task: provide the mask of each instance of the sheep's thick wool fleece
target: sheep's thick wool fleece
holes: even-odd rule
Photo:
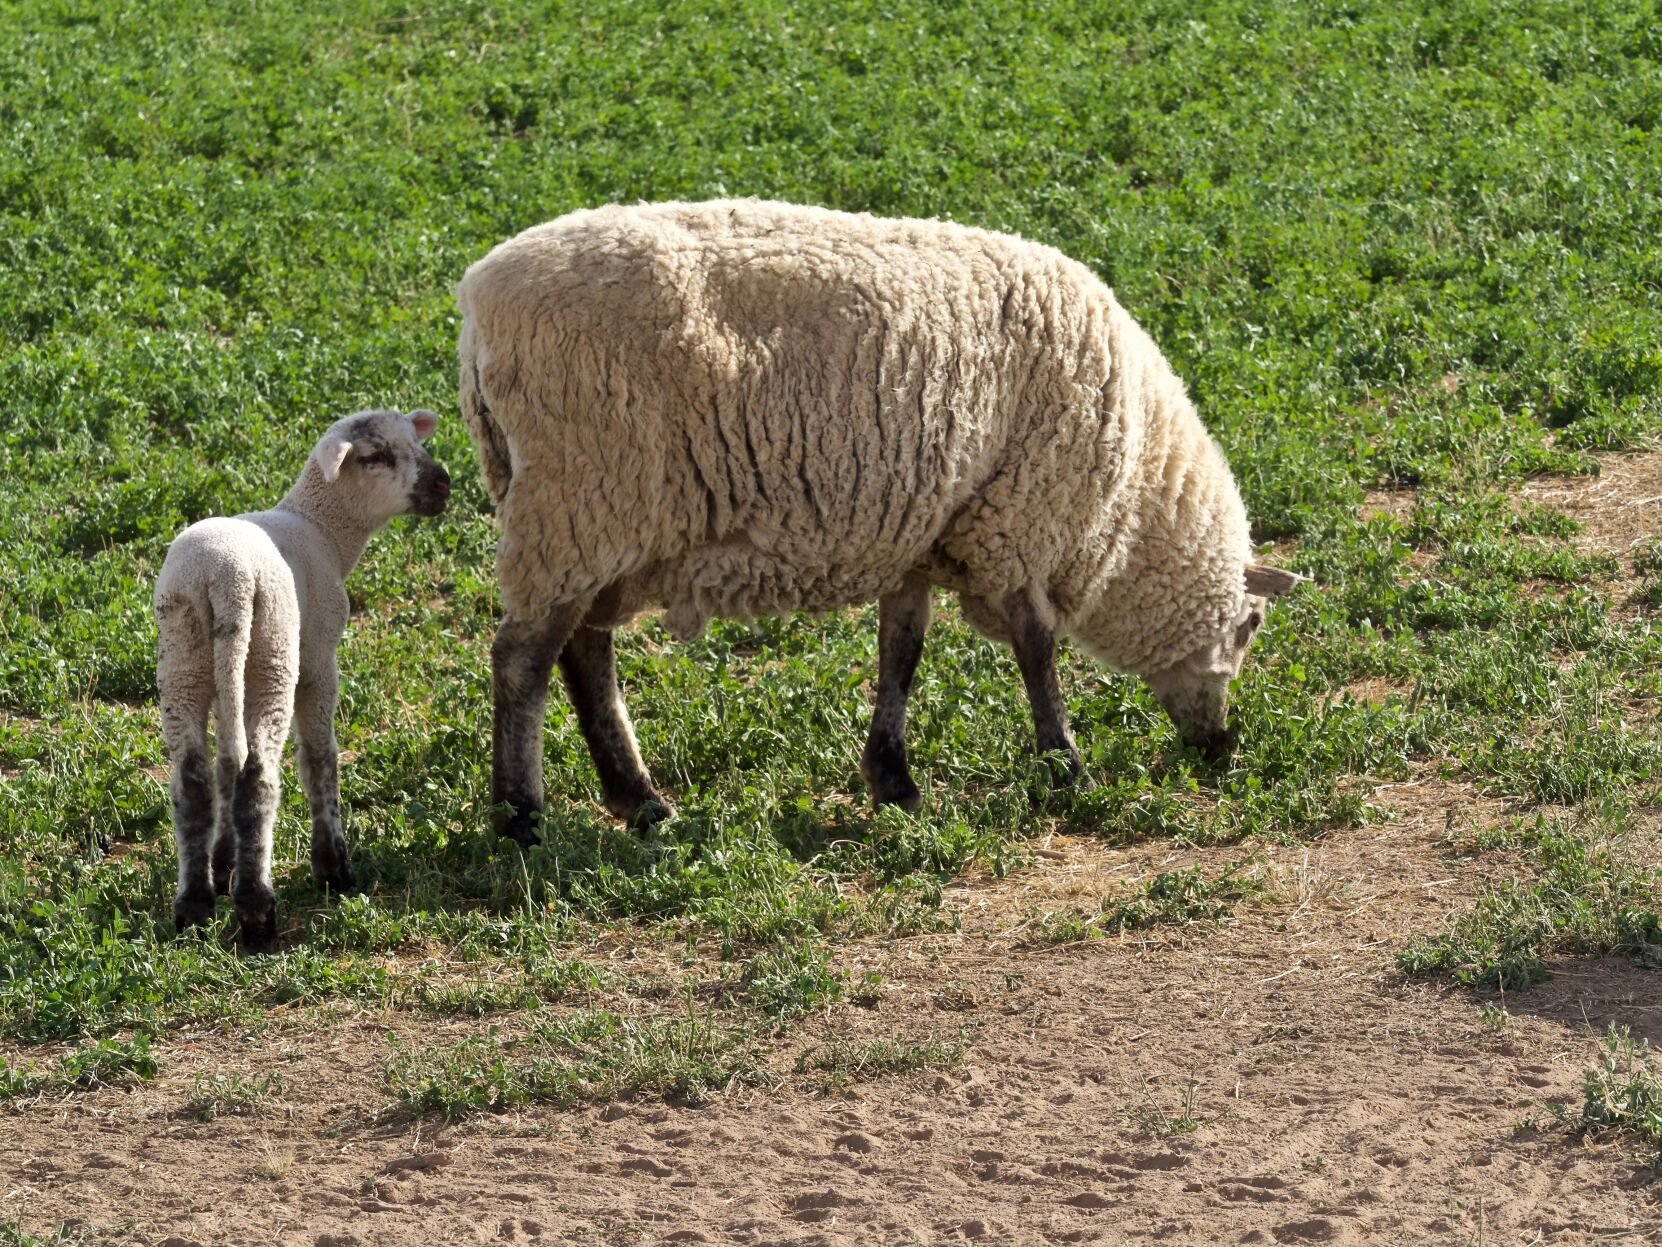
[[[499,568],[505,606],[521,615],[584,600],[621,581],[619,614],[661,604],[674,631],[695,633],[707,617],[826,609],[875,599],[915,573],[979,600],[1028,591],[1057,625],[1121,670],[1159,671],[1215,637],[1241,607],[1249,540],[1245,513],[1229,471],[1160,351],[1090,271],[1046,245],[934,220],[883,219],[757,200],[608,207],[571,214],[513,237],[470,268],[460,285],[462,406],[502,522]]]

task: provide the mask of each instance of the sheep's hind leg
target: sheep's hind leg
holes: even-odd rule
[[[496,831],[527,847],[539,841],[537,826],[543,807],[542,753],[548,683],[555,662],[585,611],[586,605],[560,605],[538,618],[506,616],[500,626],[492,646],[493,705],[492,822]]]
[[[241,945],[247,953],[274,953],[277,943],[276,897],[270,869],[279,792],[281,753],[293,710],[295,691],[292,681],[280,678],[272,685],[263,688],[251,683],[247,690],[247,721],[248,755],[236,779],[230,818],[236,846],[232,901],[239,920]]]
[[[577,627],[562,649],[558,660],[564,682],[601,782],[606,808],[614,815],[633,825],[647,826],[673,816],[673,807],[656,791],[639,754],[637,743],[617,679],[614,640],[611,628]]]
[[[338,785],[338,747],[333,729],[338,692],[338,673],[332,657],[326,668],[313,673],[299,684],[296,695],[297,770],[311,811],[311,860],[314,882],[338,894],[351,891],[356,886],[342,827]]]
[[[860,770],[869,787],[875,805],[895,804],[910,811],[920,807],[922,798],[909,770],[904,738],[906,706],[922,651],[930,616],[930,586],[925,582],[911,579],[899,589],[879,599],[879,671],[872,722],[860,763]]]
[[[1013,593],[1004,600],[1003,607],[1011,636],[1011,644],[1024,681],[1033,716],[1038,754],[1053,759],[1052,773],[1063,785],[1075,782],[1083,772],[1083,763],[1067,723],[1065,702],[1061,694],[1056,668],[1054,634],[1041,621],[1029,597],[1024,593]]]

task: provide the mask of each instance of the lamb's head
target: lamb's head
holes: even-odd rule
[[[1250,645],[1264,620],[1269,603],[1306,578],[1278,568],[1248,565],[1245,571],[1246,594],[1241,608],[1222,633],[1208,640],[1176,664],[1145,677],[1154,694],[1178,728],[1181,738],[1201,751],[1209,761],[1219,761],[1233,749],[1238,732],[1227,720],[1229,684],[1239,675]]]
[[[418,410],[406,415],[389,409],[355,413],[336,422],[320,439],[312,454],[329,489],[376,525],[404,513],[435,517],[445,509],[450,493],[450,474],[428,454],[421,444],[435,429],[438,418],[432,411]]]

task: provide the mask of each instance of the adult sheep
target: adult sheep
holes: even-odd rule
[[[505,615],[493,645],[493,801],[497,830],[531,844],[542,805],[542,732],[548,676],[558,662],[612,813],[633,822],[671,813],[643,766],[616,680],[612,629],[645,608],[663,606],[672,633],[695,636],[709,617],[826,610],[877,599],[880,637],[875,712],[860,766],[877,803],[919,804],[902,737],[907,696],[922,649],[933,584],[955,590],[973,627],[1013,647],[1031,703],[1039,749],[1080,770],[1055,672],[1054,637],[1067,633],[1108,666],[1143,676],[1188,740],[1209,751],[1227,745],[1226,698],[1266,604],[1299,578],[1252,564],[1247,516],[1228,468],[1161,352],[1090,271],[1050,247],[959,225],[744,200],[606,207],[573,213],[519,234],[470,267],[460,284],[460,403],[500,517],[499,575]]]

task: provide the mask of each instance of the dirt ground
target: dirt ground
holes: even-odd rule
[[[1197,851],[1160,843],[1119,848],[1059,837],[1037,847],[1036,865],[1005,880],[971,879],[948,896],[965,914],[961,933],[846,944],[844,963],[883,974],[881,1003],[809,1025],[844,1036],[965,1037],[960,1066],[869,1081],[829,1096],[793,1080],[771,1090],[734,1090],[700,1110],[646,1102],[528,1112],[452,1125],[388,1116],[379,1076],[389,1027],[410,1043],[447,1041],[482,1024],[343,1012],[324,1019],[298,1010],[253,1035],[185,1037],[167,1046],[160,1078],[136,1087],[29,1105],[0,1118],[0,1217],[42,1234],[63,1223],[96,1227],[100,1241],[157,1245],[275,1243],[322,1247],[484,1242],[824,1244],[947,1243],[1662,1243],[1662,1182],[1628,1141],[1582,1138],[1552,1117],[1550,1100],[1580,1112],[1580,1082],[1610,1021],[1662,1042],[1662,979],[1620,958],[1557,964],[1551,981],[1504,999],[1403,980],[1392,961],[1405,942],[1469,903],[1505,855],[1460,856],[1450,836],[1515,812],[1460,786],[1428,777],[1372,793],[1396,818],[1309,844]],[[1250,852],[1266,890],[1225,925],[1052,947],[1031,942],[1033,908],[1096,899],[1113,885],[1198,862],[1213,870]],[[256,1114],[201,1122],[184,1109],[197,1073],[280,1068],[284,1089]],[[1662,456],[1628,456],[1616,467],[1632,485],[1619,522],[1589,527],[1588,540],[1662,530]],[[1577,513],[1576,482],[1550,482],[1530,495]],[[1503,1002],[1504,1022],[1479,1010]],[[1580,488],[1611,491],[1609,476]]]

